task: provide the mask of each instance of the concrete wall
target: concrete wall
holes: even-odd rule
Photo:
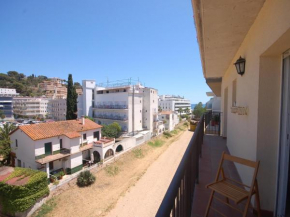
[[[227,145],[231,154],[252,160],[261,160],[260,170],[258,176],[261,204],[263,209],[269,210],[273,211],[275,206],[277,165],[277,153],[279,141],[280,101],[282,53],[290,48],[289,32],[290,26],[290,1],[284,0],[278,1],[271,0],[266,1],[259,14],[229,66],[222,80],[222,111],[225,111],[224,104],[224,90],[228,88],[227,138]],[[231,112],[230,108],[232,104],[233,82],[236,78],[237,84],[237,92],[236,96],[237,106],[244,106],[249,108],[248,115],[239,115]],[[246,67],[244,76],[238,75],[233,64],[240,56],[246,58]],[[250,183],[252,171],[241,166],[237,166],[240,176],[245,183]]]

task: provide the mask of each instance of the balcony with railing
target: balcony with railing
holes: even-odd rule
[[[97,104],[93,107],[96,109],[114,109],[121,110],[128,109],[128,105],[124,102],[113,101],[109,101],[107,102],[97,102]]]
[[[156,215],[158,217],[172,216],[175,217],[179,216],[198,217],[205,216],[211,192],[206,186],[215,180],[221,157],[223,152],[229,153],[226,144],[226,140],[219,136],[219,130],[207,131],[209,127],[211,129],[211,123],[213,119],[217,120],[217,117],[214,117],[213,113],[207,113],[201,118],[199,123],[181,161],[166,193],[160,205]],[[232,217],[241,216],[241,210],[246,205],[242,204],[237,205],[230,201],[226,203],[227,199],[217,194],[213,199],[210,211],[208,217],[221,216],[225,216]],[[241,180],[233,162],[226,162],[225,166],[224,175],[236,180]],[[246,216],[251,217],[255,216],[253,207],[251,207]],[[262,213],[262,216],[269,216],[269,213]],[[219,126],[215,128],[219,129]]]
[[[126,114],[110,113],[95,113],[94,116],[94,118],[103,119],[113,120],[122,121],[128,121],[128,116]]]

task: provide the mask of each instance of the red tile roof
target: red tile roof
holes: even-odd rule
[[[170,111],[161,111],[160,113],[161,115],[172,114],[174,112]]]
[[[52,137],[64,135],[68,137],[69,138],[75,138],[80,137],[80,132],[101,128],[102,126],[88,119],[85,119],[85,123],[86,124],[82,125],[82,120],[76,120],[62,121],[46,123],[35,124],[20,126],[14,131],[9,134],[13,134],[16,130],[20,129],[21,130],[26,134],[33,140],[39,140]]]

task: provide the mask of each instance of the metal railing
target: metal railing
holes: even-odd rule
[[[105,119],[116,120],[127,121],[128,119],[128,117],[126,116],[115,115],[111,114],[112,115],[104,114],[97,114],[93,117],[96,118]]]
[[[191,215],[192,206],[195,187],[195,183],[198,183],[199,173],[199,158],[201,155],[201,145],[203,144],[204,128],[204,116],[202,116],[199,123],[189,144],[174,176],[167,191],[159,208],[157,212],[156,217],[164,217],[171,216],[176,217],[180,216],[182,217]]]
[[[71,152],[71,150],[70,149],[62,148],[61,150],[60,148],[60,153],[63,154],[70,154]]]
[[[102,109],[128,109],[128,105],[97,105],[93,108]]]
[[[204,114],[205,124],[206,128],[205,129],[205,134],[209,134],[220,135],[221,121],[221,112],[220,112],[209,111]]]

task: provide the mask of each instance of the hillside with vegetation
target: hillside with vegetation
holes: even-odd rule
[[[33,74],[28,76],[24,75],[23,73],[19,73],[15,71],[9,71],[5,74],[6,73],[0,73],[0,87],[3,88],[15,88],[17,92],[18,93],[22,96],[41,96],[45,93],[40,89],[38,88],[38,84],[48,79],[46,76],[41,75],[37,76]]]
[[[35,97],[45,95],[45,91],[43,89],[39,88],[39,84],[46,80],[50,80],[47,76],[41,75],[36,76],[35,74],[30,74],[32,75],[27,76],[22,73],[18,73],[17,71],[9,71],[6,73],[0,73],[0,88],[15,88],[17,92],[21,96],[28,96]],[[76,89],[81,88],[81,85],[77,82],[75,82],[74,85]]]

